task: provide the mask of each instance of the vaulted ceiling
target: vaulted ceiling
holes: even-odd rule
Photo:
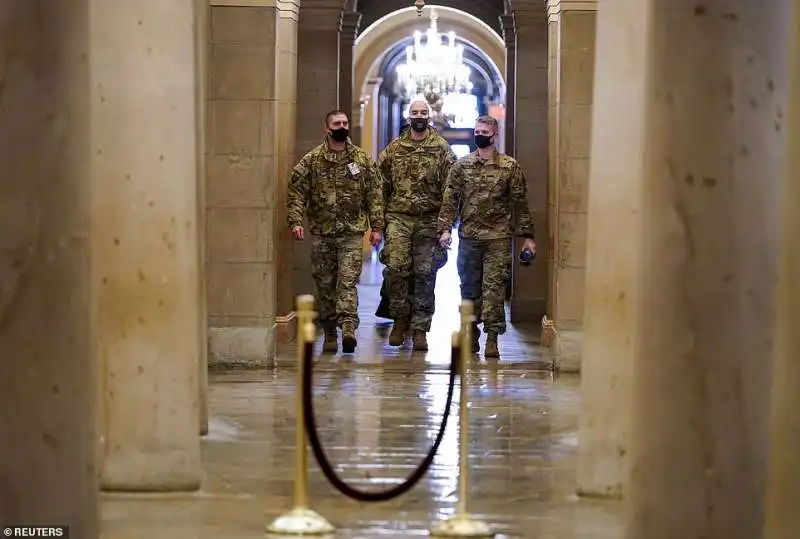
[[[445,6],[467,12],[480,19],[496,31],[502,35],[502,28],[499,21],[499,16],[505,14],[507,0],[435,0],[426,2],[426,6]],[[414,0],[357,0],[357,11],[362,14],[360,28],[364,29],[382,17],[397,10],[414,6]]]

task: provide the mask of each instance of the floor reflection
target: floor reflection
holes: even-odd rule
[[[619,505],[576,500],[573,495],[579,398],[577,378],[553,378],[538,361],[538,348],[529,344],[533,338],[524,328],[511,328],[503,343],[504,358],[498,362],[476,361],[469,380],[470,478],[470,508],[504,536],[544,539],[617,539],[620,534]],[[295,392],[294,347],[282,347],[274,370],[211,375],[210,389],[211,431],[202,441],[205,481],[199,494],[146,498],[108,497],[103,504],[103,537],[111,539],[250,539],[263,537],[265,524],[291,506],[294,457]],[[381,268],[376,259],[365,264],[361,293],[362,322],[356,356],[320,355],[315,364],[315,404],[321,439],[339,474],[360,488],[386,488],[403,480],[420,462],[432,443],[440,424],[447,391],[450,332],[458,328],[458,281],[453,250],[437,281],[437,309],[427,354],[412,353],[409,346],[393,350],[375,328]],[[338,526],[337,538],[408,538],[426,535],[431,525],[454,511],[458,500],[458,389],[446,435],[430,471],[415,489],[397,500],[369,505],[353,502],[332,489],[311,457],[310,486],[313,507]]]

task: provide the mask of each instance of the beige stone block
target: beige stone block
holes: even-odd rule
[[[277,37],[277,48],[282,53],[287,52],[285,53],[297,54],[298,50],[298,25],[296,20],[285,18],[281,18],[279,22]]]
[[[557,244],[556,252],[557,263],[560,268],[577,267],[586,267],[586,244],[587,240],[586,227],[586,220],[587,214],[583,213],[564,213],[562,210],[558,215],[558,221]]]
[[[260,101],[212,101],[209,116],[209,142],[211,146],[211,153],[218,154],[257,154],[260,145],[261,125]]]
[[[275,317],[270,315],[260,316],[226,315],[221,316],[217,315],[209,316],[208,324],[210,328],[252,328],[265,327],[275,322]]]
[[[559,30],[558,21],[552,21],[548,23],[548,56],[551,63],[555,62],[557,58],[558,48]]]
[[[562,50],[559,57],[560,61],[560,78],[558,88],[558,102],[566,104],[591,104],[593,96],[594,60],[594,49],[580,49],[578,50]]]
[[[279,102],[277,105],[277,116],[275,122],[275,154],[284,158],[294,150],[296,107],[295,103],[285,102]]]
[[[590,154],[591,128],[591,122],[592,106],[583,104],[570,105],[560,104],[559,109],[559,150],[562,158],[566,157],[571,158],[579,157],[588,158]]]
[[[275,98],[275,53],[274,46],[261,46],[230,44],[213,44],[211,48],[210,69],[211,80],[210,89],[210,98],[215,99],[234,99],[261,100]]]
[[[274,265],[270,263],[210,263],[208,267],[208,276],[209,312],[210,316],[249,316],[253,317],[274,316],[275,304],[275,276]]]
[[[269,207],[273,204],[275,183],[270,175],[273,164],[273,157],[231,154],[227,155],[211,155],[207,161],[208,176],[207,195],[207,207],[251,207],[264,208]]]
[[[556,325],[565,324],[582,323],[584,312],[585,268],[562,268],[557,271],[556,288]]]
[[[276,11],[273,7],[211,7],[211,41],[215,43],[233,43],[257,45],[272,45],[275,43]]]
[[[596,11],[563,11],[560,16],[559,21],[559,40],[561,50],[594,49],[595,45],[596,31]]]
[[[208,260],[213,263],[230,262],[270,262],[274,259],[273,228],[273,210],[250,208],[218,208],[207,210],[207,222]]]
[[[276,353],[275,330],[276,328],[274,322],[270,322],[265,325],[256,327],[210,327],[209,332],[209,367],[219,369],[246,368],[252,368],[268,366],[274,361]]]
[[[588,211],[589,190],[589,176],[590,158],[566,158],[560,159],[557,192],[559,211],[574,213],[583,213]]]
[[[275,124],[277,113],[278,102],[274,100],[261,102],[259,107],[260,129],[260,135],[259,154],[273,156],[275,153],[276,143],[275,138],[284,135],[275,131]]]
[[[517,106],[518,110],[523,105],[525,101],[530,101],[537,108],[546,108],[548,104],[547,99],[549,86],[548,84],[549,70],[546,63],[543,68],[533,68],[527,71],[517,72]],[[519,121],[521,118],[518,114],[515,120]]]
[[[297,90],[297,53],[279,52],[278,59],[277,88],[276,96],[282,101],[295,101]]]

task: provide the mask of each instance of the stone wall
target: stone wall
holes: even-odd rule
[[[209,102],[207,148],[207,257],[209,341],[210,351],[209,364],[234,362],[263,363],[273,358],[276,308],[276,263],[274,233],[277,177],[275,173],[276,145],[274,129],[276,112],[276,8],[273,2],[247,2],[248,6],[237,6],[235,2],[212,2],[209,41]]]

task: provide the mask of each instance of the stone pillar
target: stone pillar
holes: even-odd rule
[[[200,303],[199,314],[199,359],[198,364],[200,435],[208,434],[209,422],[208,399],[208,330],[206,251],[206,192],[207,174],[206,159],[207,89],[208,82],[207,73],[209,14],[209,0],[195,0],[195,71],[197,134],[197,193],[198,267],[199,299]]]
[[[104,372],[104,385],[102,486],[108,490],[145,491],[196,490],[201,482],[200,445],[198,434],[198,360],[200,356],[197,205],[197,152],[196,141],[194,3],[145,0],[125,4],[91,1],[90,34],[92,38],[91,72],[92,126],[92,194],[93,204],[92,265],[98,353]]]
[[[278,3],[278,18],[276,32],[276,86],[278,107],[274,127],[274,137],[276,142],[275,159],[275,213],[274,230],[277,271],[277,283],[291,283],[293,278],[293,263],[294,241],[290,232],[286,226],[286,199],[289,174],[295,163],[296,112],[297,105],[298,27],[300,0],[283,0]],[[292,286],[277,286],[277,341],[286,342],[295,338],[296,334],[293,314],[295,301]]]
[[[4,358],[0,390],[0,405],[4,411],[0,424],[4,443],[0,444],[0,522],[38,525],[69,524],[74,538],[95,539],[99,537],[94,428],[94,364],[91,356],[89,310],[90,293],[89,196],[89,28],[89,2],[85,0],[30,0],[26,2],[5,2],[0,5],[0,58],[4,58],[0,120],[0,238],[0,356]]]
[[[299,160],[304,154],[324,140],[324,117],[328,111],[337,108],[338,98],[339,27],[342,4],[341,0],[316,0],[313,7],[307,7],[301,4],[298,32],[297,110],[296,127],[296,146],[295,161]],[[310,240],[295,242],[293,252],[294,274],[293,283],[294,295],[308,293],[316,293],[310,270]]]
[[[515,122],[516,80],[516,33],[513,15],[503,15],[499,17],[503,32],[503,37],[506,49],[505,74],[506,81],[505,114],[504,124],[505,130],[505,153],[512,156],[515,156]]]
[[[380,110],[380,87],[383,81],[383,78],[371,78],[366,81],[364,96],[366,101],[365,112],[363,119],[362,143],[365,150],[376,160],[381,149],[380,146],[379,120]]]
[[[358,12],[348,11],[342,11],[339,24],[339,48],[338,107],[348,113],[351,120],[351,132],[355,141],[360,139],[360,127],[356,117],[360,112],[358,108],[358,95],[354,93],[353,86],[354,45],[357,36],[362,15]]]
[[[274,348],[277,284],[274,233],[276,180],[274,173],[276,139],[274,124],[276,116],[275,81],[276,51],[276,8],[273,0],[213,0],[211,8],[210,64],[210,113],[207,210],[208,222],[208,263],[210,363],[223,365],[242,364],[250,366],[271,364],[274,358]]]
[[[797,209],[797,202],[800,198],[800,185],[797,181],[797,172],[800,168],[800,7],[795,1],[794,14],[787,14],[786,20],[793,21],[793,49],[790,54],[791,84],[787,97],[788,109],[784,126],[787,134],[786,163],[783,169],[782,218],[782,230],[780,242],[781,256],[778,290],[777,329],[771,403],[771,446],[767,496],[765,539],[795,539],[800,529],[800,514],[797,510],[797,502],[800,497],[800,417],[797,413],[800,407],[800,334],[797,330],[797,322],[800,318],[800,250],[797,239],[800,235],[800,213]]]
[[[551,141],[555,142],[554,152],[550,154],[555,161],[550,168],[551,226],[553,271],[550,276],[552,293],[551,315],[562,341],[560,362],[562,370],[577,371],[580,366],[580,344],[584,310],[584,287],[586,268],[586,245],[589,169],[596,12],[596,2],[583,0],[551,0],[549,6],[549,27],[558,26],[555,32],[556,42],[551,58],[555,55],[555,82],[554,86],[555,108],[552,112],[556,133],[551,135]],[[568,333],[578,345],[569,349],[564,341]]]
[[[589,268],[609,268],[612,264],[598,262],[599,245],[627,244],[627,253],[602,289],[595,284],[590,294],[605,298],[606,311],[587,312],[586,321],[610,315],[623,322],[632,317],[634,330],[626,334],[634,351],[626,371],[622,364],[627,358],[612,358],[610,368],[632,376],[632,399],[620,409],[632,410],[627,451],[631,472],[625,495],[629,507],[625,538],[672,539],[679,537],[742,539],[762,537],[766,461],[768,452],[768,399],[772,364],[776,300],[778,216],[781,158],[785,142],[787,10],[790,1],[775,2],[768,11],[756,0],[731,0],[723,6],[700,6],[688,0],[624,1],[604,4],[598,12],[597,71],[594,126],[607,125],[602,137],[615,141],[605,147],[611,155],[597,163],[598,152],[593,150],[590,218],[594,226],[597,190],[638,194],[635,206],[618,206],[613,213],[627,215],[610,238],[591,230]],[[603,254],[612,261],[620,259],[621,246]],[[625,293],[633,285],[632,301]]]
[[[559,72],[558,65],[558,16],[548,9],[548,206],[547,204],[549,230],[556,230],[557,213],[556,208],[556,190],[554,186],[558,171],[558,118],[557,114],[558,92],[558,78]],[[555,289],[551,279],[547,295],[546,314],[551,320],[555,320],[554,309],[554,302]],[[555,267],[555,249],[551,249],[547,257],[548,273],[552,276],[556,274]],[[557,350],[557,343],[550,343],[551,350]]]
[[[631,47],[615,40],[621,31],[630,29],[638,44],[644,40],[644,25],[635,26],[636,17],[631,17],[629,25],[615,24],[618,8],[611,8],[612,14],[606,17],[605,25],[597,28],[597,49],[593,101],[600,105],[593,109],[588,203],[583,359],[581,365],[581,411],[579,431],[577,483],[579,494],[592,497],[622,498],[628,472],[630,415],[632,403],[631,380],[634,357],[641,238],[640,213],[644,173],[643,157],[647,90],[643,84],[647,68],[644,46]],[[555,33],[559,32],[558,19],[554,17]]]
[[[349,114],[350,122],[350,136],[353,143],[360,146],[362,145],[362,128],[364,116],[364,102],[360,100],[358,101],[360,102],[354,103]]]
[[[535,221],[538,252],[537,262],[526,268],[520,265],[517,257],[519,244],[514,246],[513,279],[513,295],[510,308],[511,322],[538,322],[544,314],[548,287],[547,257],[550,249],[549,229],[547,218],[548,103],[547,18],[545,6],[536,4],[515,10],[514,17],[516,32],[516,74],[514,124],[515,154],[526,176],[528,184],[528,201]]]

